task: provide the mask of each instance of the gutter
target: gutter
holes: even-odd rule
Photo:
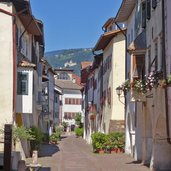
[[[162,0],[162,22],[163,38],[163,42],[162,47],[163,45],[162,49],[163,49],[162,53],[163,65],[163,72],[165,80],[167,79],[167,75],[166,62],[166,55],[165,48],[166,50],[165,45],[165,5],[164,0]],[[168,101],[168,96],[167,87],[164,89],[165,93],[165,101],[166,117],[166,125],[167,137],[167,141],[170,145],[171,143],[170,133],[169,126],[170,128],[169,120]]]
[[[16,109],[16,73],[17,69],[16,58],[16,53],[17,55],[16,50],[16,25],[15,18],[16,20],[16,15],[7,11],[3,10],[5,9],[0,8],[0,12],[10,16],[13,17],[13,23],[12,27],[13,33],[13,118],[14,119],[14,116]],[[13,121],[15,120],[12,121],[15,122]]]

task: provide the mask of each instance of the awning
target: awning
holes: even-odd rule
[[[93,49],[93,51],[104,50],[107,45],[108,45],[115,35],[118,35],[116,34],[121,32],[121,30],[114,30],[113,31],[107,32],[102,35],[101,36]],[[125,31],[127,29],[123,29],[122,31]]]
[[[124,22],[128,19],[132,12],[136,4],[137,0],[123,0],[119,10],[118,11],[117,16],[116,14],[115,21],[118,22]]]
[[[35,68],[37,66],[35,64],[31,62],[26,58],[21,60],[20,61],[18,65],[20,67],[24,67]]]
[[[55,85],[54,90],[60,95],[62,95],[62,90],[61,90],[56,86]]]

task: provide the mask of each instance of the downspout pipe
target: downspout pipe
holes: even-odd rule
[[[167,77],[167,73],[166,62],[166,54],[165,49],[166,51],[165,42],[165,36],[166,38],[165,31],[165,5],[164,0],[162,0],[162,22],[163,38],[162,49],[163,49],[162,53],[163,65],[163,74],[166,81]],[[171,144],[170,131],[169,126],[170,128],[169,121],[169,115],[168,106],[169,108],[168,103],[168,96],[167,87],[164,89],[165,93],[165,102],[166,118],[166,125],[167,137],[167,141],[170,145]]]
[[[13,23],[12,27],[13,35],[13,118],[14,119],[14,116],[16,109],[16,73],[17,69],[16,58],[17,53],[16,52],[16,15],[1,8],[0,7],[0,12],[10,16],[13,17]],[[13,121],[15,120],[12,121],[15,122]]]

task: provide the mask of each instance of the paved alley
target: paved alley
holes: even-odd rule
[[[76,137],[72,135],[73,136],[67,136],[62,139],[62,141],[60,141],[58,145],[51,145],[47,144],[42,146],[43,147],[39,157],[38,162],[42,165],[42,169],[39,170],[44,171],[149,171],[148,167],[143,166],[139,163],[133,161],[133,159],[124,154],[105,154],[101,155],[92,153],[92,151],[91,146],[87,144],[84,140],[80,138],[76,138]]]

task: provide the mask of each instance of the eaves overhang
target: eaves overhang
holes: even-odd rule
[[[126,29],[121,29],[123,30],[115,30],[108,32],[105,33],[101,35],[98,41],[93,49],[94,53],[95,51],[104,50],[106,46],[107,46],[114,37],[115,36],[119,33],[123,31],[126,31]]]
[[[19,16],[19,17],[22,23],[28,32],[36,36],[42,36],[42,32],[36,20],[33,15],[26,15],[22,14],[20,15]]]
[[[115,22],[123,22],[127,21],[127,20],[131,14],[136,4],[137,0],[123,0],[121,5],[115,18]]]

